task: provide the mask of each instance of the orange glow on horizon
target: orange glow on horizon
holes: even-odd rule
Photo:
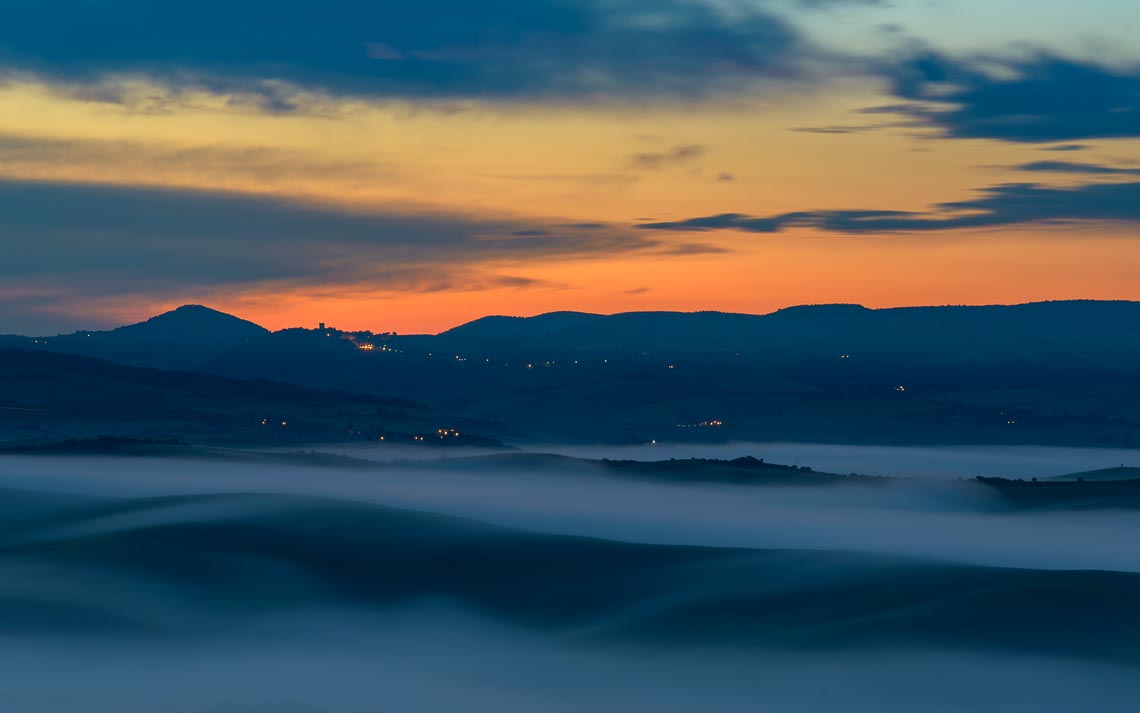
[[[315,326],[321,322],[346,330],[394,331],[402,334],[437,333],[487,315],[529,316],[554,311],[578,311],[607,314],[630,311],[719,311],[761,314],[800,304],[857,303],[872,308],[957,304],[1007,304],[1064,299],[1139,299],[1140,254],[1127,236],[1076,239],[1053,235],[996,232],[976,235],[819,238],[803,235],[765,236],[736,252],[672,258],[643,256],[591,261],[573,261],[531,266],[528,275],[558,285],[457,292],[395,292],[323,289],[317,294],[302,289],[211,295],[197,294],[183,300],[141,301],[119,305],[102,316],[104,322],[118,324],[140,320],[192,300],[275,329]],[[732,240],[756,240],[750,236],[732,235]]]
[[[36,84],[13,81],[0,88],[0,133],[30,147],[0,164],[0,178],[16,181],[63,181],[263,195],[333,210],[517,219],[537,225],[601,222],[621,231],[646,220],[667,221],[732,212],[767,215],[794,211],[868,209],[923,211],[936,204],[975,197],[979,188],[1026,177],[1008,169],[1031,158],[1027,148],[980,140],[919,140],[907,130],[862,132],[836,136],[790,131],[797,126],[844,122],[851,109],[884,102],[873,86],[849,86],[833,93],[734,106],[662,107],[650,112],[595,105],[566,108],[474,105],[457,112],[419,111],[392,104],[344,103],[323,116],[265,114],[214,95],[193,96],[169,111],[148,113],[117,104],[86,101]],[[336,270],[301,277],[292,285],[273,271],[215,289],[193,288],[198,275],[153,294],[84,295],[41,284],[10,285],[5,297],[43,300],[30,310],[85,327],[131,323],[185,303],[202,303],[275,329],[326,323],[345,329],[432,334],[490,314],[527,315],[563,310],[609,313],[643,310],[767,312],[798,304],[845,302],[874,306],[1010,303],[1069,298],[1140,299],[1140,250],[1135,250],[1135,228],[1072,224],[1043,228],[1023,226],[985,231],[852,237],[802,230],[771,235],[735,232],[643,233],[661,244],[639,252],[598,245],[537,252],[529,261],[504,258],[522,251],[473,250],[452,258],[449,243],[433,251],[402,243],[367,258],[386,265],[447,272],[449,291],[429,291],[413,277],[398,286],[336,283]],[[1092,143],[1084,160],[1097,161],[1138,149],[1139,141]],[[639,166],[635,156],[666,156],[679,145],[700,147],[683,159]],[[352,244],[318,233],[313,240],[339,255],[351,254]],[[1073,176],[1034,174],[1034,181],[1073,182]]]

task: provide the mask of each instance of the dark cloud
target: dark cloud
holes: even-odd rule
[[[1039,161],[1024,164],[1014,167],[1017,170],[1031,172],[1066,173],[1066,174],[1093,175],[1140,176],[1140,168],[1130,167],[1115,167],[1089,163],[1060,161]]]
[[[833,125],[829,126],[809,127],[795,127],[789,130],[801,133],[808,133],[838,135],[856,133],[862,132],[874,129],[879,127],[879,125],[862,126],[846,125]]]
[[[863,133],[880,130],[886,128],[893,128],[912,127],[913,123],[909,121],[901,122],[885,122],[870,124],[793,127],[789,130],[796,132],[829,135],[841,135]]]
[[[606,223],[588,222],[586,223],[572,223],[559,225],[558,227],[582,230],[601,230],[609,227]]]
[[[1082,144],[1075,144],[1072,143],[1068,144],[1063,144],[1047,147],[1043,147],[1043,150],[1057,152],[1072,152],[1085,150],[1089,148],[1089,146]]]
[[[887,70],[894,94],[908,103],[868,109],[868,113],[904,115],[919,124],[939,129],[943,135],[953,138],[980,138],[1016,142],[1049,142],[1101,138],[1140,137],[1140,71],[1125,72],[1045,54],[1026,59],[994,60],[979,65],[931,53]]]
[[[340,284],[414,290],[453,289],[501,286],[503,278],[479,272],[486,262],[619,253],[658,248],[661,244],[623,228],[575,228],[533,221],[375,211],[357,212],[333,206],[300,204],[279,199],[238,194],[70,184],[0,181],[0,235],[4,236],[4,256],[0,263],[0,282],[6,294],[36,294],[45,289],[104,295],[158,292],[270,283],[292,286]],[[512,276],[508,284],[521,284]]]
[[[915,212],[884,210],[838,210],[793,212],[764,217],[735,213],[728,213],[676,221],[648,223],[637,226],[642,229],[684,231],[733,230],[758,233],[774,233],[793,228],[812,228],[830,232],[850,234],[922,232],[974,228],[987,228],[1022,224],[1102,221],[1140,224],[1140,182],[1095,184],[1072,187],[1050,187],[1034,184],[1006,184],[983,189],[975,199],[937,204],[930,212]]]
[[[730,172],[719,172],[714,181],[715,182],[734,182],[736,178],[734,174]]]
[[[713,254],[723,254],[731,251],[723,247],[704,243],[690,243],[681,243],[667,246],[657,252],[664,254],[678,256],[702,255]]]
[[[361,181],[390,181],[398,175],[390,168],[373,162],[325,159],[306,152],[275,147],[236,147],[221,145],[206,145],[190,147],[124,140],[66,139],[25,136],[0,133],[0,161],[12,175],[42,174],[42,170],[66,166],[83,168],[88,174],[109,173],[121,178],[136,172],[141,175],[167,171],[191,171],[195,174],[256,181],[261,187],[279,184],[297,175],[313,178],[342,179],[350,178]]]
[[[146,0],[107,0],[60,5],[40,0],[7,0],[0,15],[0,65],[10,74],[26,73],[68,85],[106,101],[119,101],[112,79],[145,76],[168,85],[256,95],[267,109],[294,110],[293,88],[340,95],[425,98],[605,98],[693,97],[754,82],[762,77],[797,77],[802,53],[811,51],[789,23],[761,9],[739,5],[729,9],[710,0],[422,0],[415,2],[340,0],[203,0],[169,3]]]
[[[702,156],[706,152],[705,146],[694,144],[676,146],[666,151],[660,152],[646,152],[636,153],[630,156],[629,162],[632,167],[648,170],[657,170],[690,162]]]

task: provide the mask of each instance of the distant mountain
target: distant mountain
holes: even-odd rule
[[[455,336],[482,339],[491,338],[497,339],[530,338],[537,336],[550,336],[559,334],[575,328],[588,328],[605,320],[605,316],[596,314],[564,311],[548,313],[532,317],[489,316],[478,319],[444,332],[441,336]]]
[[[230,343],[263,336],[269,333],[267,329],[250,321],[200,305],[185,305],[138,323],[113,329],[108,334],[124,340],[153,341],[175,341],[200,343],[221,342]]]
[[[436,335],[396,336],[294,328],[273,333],[206,308],[190,307],[118,330],[53,338],[29,348],[75,352],[131,364],[200,371],[235,378],[265,378],[311,387],[410,399],[479,425],[478,432],[510,440],[648,443],[653,441],[783,440],[894,444],[999,443],[1140,446],[1140,302],[1071,301],[1004,306],[931,307],[869,309],[856,305],[798,306],[768,314],[644,312],[607,315],[561,312],[526,318],[487,317]]]
[[[857,305],[813,305],[788,308],[766,315],[715,313],[640,312],[603,315],[576,313],[551,313],[528,318],[486,317],[437,335],[438,343],[459,345],[511,340],[510,347],[545,350],[544,356],[608,348],[612,353],[653,351],[668,355],[697,354],[703,355],[814,346],[867,353],[946,353],[956,357],[972,351],[1017,350],[1025,348],[1070,353],[1083,348],[1089,351],[1107,348],[1140,349],[1140,302],[1064,301],[1005,306],[961,306],[870,309]]]
[[[53,337],[21,338],[7,338],[2,345],[76,354],[113,361],[124,364],[172,369],[193,369],[222,353],[240,345],[262,338],[270,334],[268,330],[252,322],[200,305],[186,305],[141,322],[106,331],[81,331]]]
[[[205,370],[232,376],[262,376],[320,387],[398,395],[499,425],[499,437],[637,443],[659,440],[792,440],[892,444],[1018,443],[1140,446],[1140,302],[1074,301],[1005,306],[869,309],[856,305],[799,306],[766,315],[654,312],[602,315],[562,312],[527,318],[486,317],[437,335],[389,337],[365,351],[341,334],[292,329],[235,347],[206,364]]]

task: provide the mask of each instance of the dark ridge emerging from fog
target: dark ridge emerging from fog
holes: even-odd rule
[[[421,472],[426,482],[440,473],[511,475],[538,482],[544,477],[607,478],[675,485],[731,486],[761,488],[867,488],[881,490],[890,487],[941,498],[957,495],[976,512],[1020,511],[1057,509],[1076,510],[1140,510],[1140,468],[1117,468],[1044,478],[1016,479],[981,476],[942,481],[852,473],[842,474],[817,471],[810,467],[771,463],[749,456],[728,460],[699,458],[662,460],[588,459],[529,452],[509,452],[428,459],[371,460],[312,449],[280,452],[192,446],[182,441],[103,436],[95,438],[0,446],[0,456],[76,457],[102,456],[144,458],[157,464],[189,459],[209,468],[210,462],[268,466],[345,469],[382,475],[392,472]]]
[[[540,453],[518,452],[450,458],[445,461],[422,461],[406,464],[421,468],[444,467],[453,470],[516,472],[535,474],[550,473],[579,473],[585,475],[602,474],[615,477],[681,482],[719,483],[749,485],[786,485],[807,486],[857,482],[869,485],[886,479],[874,476],[817,472],[810,467],[772,463],[750,456],[728,460],[699,458],[661,460],[587,459]]]
[[[1052,480],[1063,481],[1140,481],[1140,468],[1122,466],[1114,468],[1108,468],[1056,476]]]

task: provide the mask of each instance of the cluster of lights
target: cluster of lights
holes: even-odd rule
[[[895,387],[896,392],[904,392],[906,391],[906,387],[902,385],[900,385]]]
[[[451,428],[441,428],[437,430],[437,434],[440,439],[445,439],[449,437],[457,438],[460,436],[460,432],[455,429]]]
[[[550,361],[536,362],[526,362],[522,364],[523,368],[532,370],[538,368],[554,368],[558,366],[558,362],[555,359]],[[358,348],[370,350],[375,349],[379,351],[398,353],[399,350],[384,345],[376,346],[371,345],[366,347],[358,344]],[[451,355],[451,358],[457,363],[466,363],[470,361],[470,357],[459,355]],[[487,364],[496,363],[492,358],[486,357],[483,361]],[[507,367],[511,366],[511,362],[502,362],[502,366]],[[434,357],[434,353],[429,353],[425,354],[428,359]],[[675,364],[668,364],[667,369],[675,369]],[[581,363],[579,360],[573,360],[572,364],[577,365]],[[603,359],[602,364],[608,364],[608,359]]]
[[[326,337],[330,337],[338,336],[342,340],[350,342],[354,344],[356,348],[362,351],[373,351],[396,352],[396,349],[385,344],[377,345],[375,341],[377,338],[382,341],[387,341],[395,333],[384,333],[378,334],[366,331],[360,332],[342,332],[338,330],[331,330],[325,332]],[[368,341],[358,341],[358,339],[363,340],[370,340]]]
[[[688,424],[677,424],[677,428],[711,428],[722,427],[724,424],[722,420],[714,419]]]

